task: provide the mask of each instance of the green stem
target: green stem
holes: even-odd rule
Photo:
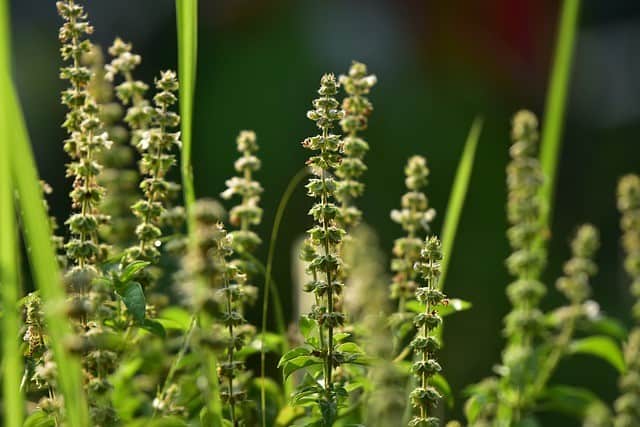
[[[580,7],[580,0],[565,0],[560,14],[559,27],[551,76],[547,95],[542,133],[540,159],[543,172],[545,178],[540,193],[543,204],[541,215],[541,223],[547,230],[550,226],[549,222],[552,214],[555,182],[562,140],[563,123],[566,109],[566,101],[568,90]]]
[[[265,278],[265,282],[262,311],[262,320],[261,331],[263,340],[267,330],[267,326],[269,303],[269,296],[270,290],[273,294],[274,303],[276,314],[276,321],[279,334],[284,337],[286,336],[286,326],[279,293],[275,282],[272,278],[272,272],[276,246],[278,236],[285,210],[295,190],[302,180],[307,176],[309,172],[307,168],[303,168],[294,175],[289,182],[279,202],[276,212],[270,238],[266,268],[264,274]],[[266,427],[266,393],[264,381],[261,382],[261,397],[262,427]],[[260,366],[261,378],[264,380],[266,373],[266,349],[262,344],[260,358]],[[285,382],[285,391],[286,395],[290,395],[291,389],[290,382]],[[283,354],[287,349],[288,345],[285,338],[283,341]]]

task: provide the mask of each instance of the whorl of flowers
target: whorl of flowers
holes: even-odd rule
[[[313,101],[313,109],[307,113],[307,117],[315,122],[322,134],[305,139],[302,144],[306,148],[315,152],[307,161],[313,174],[306,186],[309,196],[316,200],[309,213],[315,219],[315,224],[308,232],[308,237],[302,250],[301,258],[307,262],[308,271],[312,276],[312,281],[305,285],[305,290],[315,294],[315,304],[309,316],[317,322],[324,368],[321,382],[324,389],[320,403],[321,407],[332,408],[337,411],[337,398],[332,380],[333,372],[336,367],[334,333],[335,329],[344,323],[344,314],[337,309],[336,303],[342,289],[342,284],[338,279],[342,261],[338,254],[338,248],[345,234],[337,221],[340,211],[334,202],[337,181],[330,174],[339,166],[341,159],[340,153],[341,143],[340,136],[330,133],[335,123],[344,117],[344,112],[340,110],[338,101],[334,97],[338,91],[338,84],[333,74],[326,74],[322,77],[318,98]]]
[[[369,116],[374,108],[366,96],[377,81],[375,75],[367,75],[367,68],[365,64],[357,62],[353,62],[348,74],[339,76],[339,80],[348,95],[342,102],[342,108],[345,114],[340,123],[345,136],[343,140],[342,149],[344,156],[341,162],[337,167],[335,173],[338,178],[335,196],[337,201],[341,202],[339,221],[344,228],[352,227],[360,221],[362,212],[352,204],[353,199],[360,197],[364,190],[364,184],[358,181],[359,177],[368,169],[362,160],[369,149],[367,142],[358,136],[358,132],[366,130]]]
[[[224,208],[217,201],[210,199],[199,199],[196,203],[194,211],[195,215],[197,230],[194,234],[197,244],[190,246],[187,252],[182,258],[181,270],[176,274],[175,281],[177,290],[184,298],[184,303],[190,307],[193,312],[208,311],[213,315],[217,314],[216,303],[216,292],[222,285],[221,272],[223,268],[220,261],[227,254],[220,251],[230,244],[221,241],[228,238],[222,226],[222,221],[226,214]]]
[[[120,38],[116,38],[109,49],[109,53],[113,58],[110,64],[106,65],[106,69],[105,78],[111,82],[115,81],[116,76],[120,75],[124,80],[115,87],[116,95],[124,105],[128,106],[124,120],[129,126],[132,132],[132,144],[136,145],[142,137],[144,132],[151,123],[153,112],[145,96],[149,88],[146,83],[134,79],[133,72],[141,62],[141,56],[132,53],[132,44],[123,42]]]
[[[439,349],[440,344],[432,332],[443,322],[438,313],[436,307],[447,304],[446,296],[438,289],[438,282],[441,272],[442,249],[440,241],[437,237],[433,236],[427,239],[420,253],[420,259],[414,267],[424,281],[423,286],[418,287],[415,292],[416,298],[425,305],[425,311],[415,316],[414,323],[418,329],[418,333],[410,345],[418,355],[414,362],[412,370],[417,380],[417,387],[412,391],[410,396],[412,403],[418,412],[409,422],[410,427],[436,427],[440,425],[440,420],[434,416],[432,410],[437,404],[441,397],[437,390],[429,384],[429,379],[434,375],[440,372],[442,368],[435,358],[435,352]]]
[[[195,208],[196,228],[196,245],[188,245],[188,251],[183,260],[182,271],[176,278],[176,282],[189,305],[197,312],[203,311],[213,318],[218,318],[218,324],[211,330],[201,330],[201,345],[225,352],[218,362],[218,374],[223,385],[221,392],[222,401],[228,406],[229,417],[233,425],[238,425],[242,413],[236,409],[246,401],[247,393],[244,387],[244,361],[238,357],[237,352],[243,348],[250,337],[254,335],[254,328],[245,321],[241,308],[256,297],[255,287],[246,284],[247,276],[229,261],[233,251],[231,234],[227,233],[222,222],[224,210],[218,202],[207,199],[197,200]]]
[[[417,274],[413,267],[420,258],[420,254],[424,241],[425,235],[430,229],[429,225],[435,217],[436,213],[434,209],[430,208],[428,199],[422,190],[428,185],[429,170],[426,159],[421,156],[412,156],[408,161],[404,171],[406,176],[405,183],[408,190],[401,199],[401,209],[391,211],[391,219],[401,225],[406,235],[395,240],[393,251],[394,257],[390,266],[395,273],[391,286],[391,297],[398,300],[398,313],[405,313],[405,303],[409,300],[414,298],[417,287],[416,278]]]
[[[180,119],[178,114],[169,110],[177,101],[175,93],[178,89],[178,82],[174,71],[164,71],[156,81],[155,85],[158,91],[154,97],[154,108],[150,112],[151,121],[150,128],[144,131],[141,138],[137,143],[137,147],[141,154],[140,170],[145,177],[141,184],[144,195],[144,199],[137,202],[131,207],[139,222],[135,232],[139,242],[136,246],[131,247],[127,250],[129,259],[140,259],[156,263],[160,255],[158,248],[159,239],[162,234],[160,227],[160,219],[166,208],[166,201],[169,196],[171,188],[175,184],[167,180],[166,175],[171,168],[176,162],[176,156],[172,152],[175,146],[180,146],[180,132],[171,132],[179,123]]]
[[[363,424],[370,427],[386,427],[394,425],[402,418],[407,403],[405,396],[405,378],[403,373],[392,360],[394,358],[392,332],[389,327],[388,316],[391,311],[390,302],[388,298],[388,277],[385,266],[386,260],[374,230],[363,223],[350,230],[350,238],[344,245],[343,250],[345,262],[351,266],[343,298],[345,312],[349,312],[350,322],[353,327],[353,334],[357,336],[371,362],[367,369],[367,378],[371,385],[366,391],[366,402]]]
[[[620,180],[618,186],[618,208],[622,216],[620,224],[623,233],[622,243],[626,256],[624,267],[632,281],[631,292],[636,299],[636,303],[633,307],[633,315],[637,323],[640,322],[640,178],[636,175],[627,175]],[[640,424],[640,372],[640,326],[636,325],[629,335],[624,352],[627,370],[620,379],[619,384],[622,395],[616,400],[614,405],[616,413],[614,427],[628,427]]]
[[[234,249],[237,253],[252,252],[261,243],[261,239],[250,227],[260,225],[262,217],[262,210],[259,206],[260,196],[263,190],[259,182],[254,180],[253,173],[260,169],[261,161],[256,155],[259,148],[256,139],[255,132],[246,130],[240,132],[237,138],[237,149],[242,155],[234,164],[235,169],[241,176],[232,177],[226,181],[227,189],[220,195],[225,199],[229,199],[236,195],[241,198],[241,202],[230,210],[230,224],[238,229],[230,232]]]
[[[109,215],[110,221],[100,228],[100,236],[113,247],[115,253],[119,253],[131,243],[136,224],[136,220],[131,211],[130,207],[138,198],[137,186],[139,178],[137,171],[133,168],[134,160],[134,150],[129,144],[129,133],[121,122],[124,113],[121,104],[114,101],[114,92],[112,82],[106,78],[103,53],[101,49],[95,46],[90,53],[83,55],[83,62],[92,69],[92,78],[89,84],[89,92],[98,103],[100,111],[99,115],[109,136],[113,143],[110,149],[100,153],[100,160],[104,167],[98,177],[98,182],[105,188],[105,194],[100,207],[101,211]]]
[[[67,175],[73,178],[73,189],[71,193],[73,213],[66,223],[70,229],[72,237],[66,245],[67,254],[77,268],[83,269],[96,263],[105,256],[105,247],[100,245],[98,238],[98,227],[108,219],[98,209],[105,190],[99,185],[96,179],[103,166],[96,160],[102,150],[111,146],[111,142],[99,117],[99,108],[87,89],[92,76],[91,70],[81,64],[82,55],[90,52],[92,46],[89,40],[83,38],[93,32],[93,28],[87,21],[87,17],[82,6],[70,0],[56,2],[59,14],[65,21],[60,30],[59,36],[62,46],[60,50],[62,58],[67,64],[61,68],[60,77],[69,81],[70,86],[62,92],[61,102],[69,108],[63,126],[70,136],[65,142],[64,148],[72,160],[67,166]],[[80,287],[84,289],[89,283],[83,283]]]
[[[512,311],[505,317],[505,333],[510,341],[503,355],[504,363],[508,370],[508,381],[519,391],[530,379],[522,377],[534,374],[525,368],[532,357],[532,341],[542,329],[543,316],[538,307],[539,302],[546,292],[546,287],[536,279],[545,264],[544,253],[536,242],[541,233],[540,216],[541,206],[538,193],[543,181],[542,171],[537,157],[538,129],[537,119],[533,113],[524,110],[517,112],[513,119],[511,136],[513,141],[509,151],[511,160],[507,167],[507,187],[508,191],[507,216],[510,226],[506,232],[513,252],[505,261],[510,274],[517,279],[507,287],[507,294],[513,306]],[[515,399],[517,405],[520,399]]]
[[[598,231],[592,224],[584,224],[578,229],[571,243],[572,256],[563,266],[564,276],[557,280],[556,287],[571,303],[567,306],[561,307],[555,311],[555,319],[558,325],[558,331],[553,339],[549,354],[545,358],[537,372],[532,388],[532,392],[527,394],[527,400],[522,402],[522,406],[528,406],[537,399],[551,377],[562,357],[567,353],[579,320],[586,320],[594,315],[593,302],[587,300],[591,293],[590,278],[597,273],[597,267],[594,258],[600,244]]]
[[[582,304],[586,302],[591,293],[591,288],[589,282],[589,278],[597,273],[597,266],[593,260],[593,258],[599,246],[599,232],[593,225],[585,224],[580,227],[571,243],[572,253],[572,258],[565,263],[563,268],[564,276],[559,279],[556,284],[559,291],[570,301],[571,305],[577,309],[572,316],[579,316],[585,312],[582,309]]]

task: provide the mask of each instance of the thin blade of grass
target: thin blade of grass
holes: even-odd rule
[[[12,185],[18,193],[18,206],[24,229],[24,234],[35,285],[39,289],[44,305],[44,312],[50,343],[59,372],[64,373],[58,377],[59,388],[64,397],[66,421],[70,427],[84,427],[88,426],[88,409],[82,387],[82,381],[79,361],[67,352],[64,343],[71,335],[72,329],[65,312],[65,293],[53,246],[51,242],[51,232],[48,218],[42,199],[42,192],[25,122],[15,89],[11,81],[8,9],[8,0],[0,2],[3,15],[0,20],[0,38],[3,42],[0,67],[2,103],[8,126],[1,126],[8,134],[11,142],[8,159]],[[18,387],[11,394],[17,394]],[[15,337],[12,333],[7,336]],[[2,207],[6,206],[3,200]],[[3,152],[2,157],[7,158]]]
[[[182,146],[181,159],[181,170],[184,199],[189,235],[192,236],[195,229],[195,219],[193,215],[193,207],[195,203],[195,193],[191,160],[192,150],[194,93],[195,93],[197,58],[197,18],[198,0],[176,0],[177,35],[178,41],[178,74],[180,85],[179,97],[180,105]]]
[[[197,48],[198,0],[176,0],[176,21],[178,44],[178,75],[180,83],[179,99],[180,103],[182,150],[181,151],[181,171],[185,210],[186,210],[189,244],[195,244],[195,223],[194,208],[196,199],[191,161],[193,136],[193,115],[197,62]],[[222,408],[218,387],[217,364],[216,356],[207,351],[203,356],[203,367],[211,388],[206,396],[208,413],[207,418],[207,423],[215,427],[223,425]],[[197,319],[195,313],[193,319]]]
[[[441,268],[441,276],[439,282],[439,288],[443,290],[453,249],[456,235],[467,193],[472,172],[479,139],[482,132],[483,120],[480,116],[474,119],[470,130],[458,166],[448,203],[442,231],[442,238],[443,258]]]
[[[563,125],[566,108],[566,100],[568,91],[580,6],[580,0],[565,0],[561,9],[554,59],[546,101],[542,131],[540,155],[541,166],[545,177],[540,193],[542,204],[541,222],[545,230],[549,230],[553,207],[555,184],[559,159],[561,152]]]
[[[19,344],[20,328],[20,317],[18,311],[18,300],[20,296],[18,242],[10,162],[11,139],[9,105],[0,101],[0,288],[3,309],[2,318],[2,375],[4,407],[4,425],[8,427],[21,427],[24,419],[24,395],[20,387],[21,377],[23,370],[21,353]],[[6,99],[6,91],[9,86],[8,75],[10,68],[9,47],[11,42],[7,36],[0,39],[0,69],[2,73],[2,81],[0,85],[0,99]],[[8,34],[8,4],[4,0],[0,5],[0,26],[3,30],[3,36]]]
[[[264,338],[266,332],[267,326],[269,302],[269,291],[273,291],[274,297],[278,297],[273,303],[282,311],[277,288],[271,289],[273,282],[271,278],[276,244],[279,231],[285,210],[292,195],[295,190],[300,183],[309,173],[308,168],[303,168],[290,180],[281,198],[277,208],[270,238],[269,248],[265,276],[265,284],[263,297],[261,333]],[[261,385],[261,400],[262,426],[266,427],[266,397],[265,382],[263,381]],[[264,344],[261,348],[261,378],[265,378],[266,356]],[[283,320],[279,320],[278,324],[279,333],[284,333],[284,327]],[[285,338],[283,346],[283,353],[287,350]],[[285,383],[286,388],[289,382]],[[286,395],[289,395],[288,390],[287,391]]]
[[[29,261],[36,286],[39,290],[43,301],[45,318],[51,347],[59,372],[65,373],[57,378],[65,401],[65,414],[68,425],[74,427],[87,427],[88,423],[88,410],[82,387],[82,381],[79,361],[68,353],[64,343],[73,333],[65,311],[65,292],[51,240],[49,220],[42,201],[42,192],[24,120],[15,92],[11,86],[9,96],[2,101],[11,107],[10,121],[13,125],[12,132],[11,167],[12,176],[18,195],[18,205],[24,228],[25,243],[28,249]]]
[[[18,247],[12,184],[9,161],[9,147],[10,133],[7,126],[8,122],[4,104],[0,103],[0,223],[0,290],[2,294],[2,304],[3,308],[2,319],[3,394],[4,398],[4,425],[8,427],[21,427],[23,420],[24,396],[20,388],[22,368],[22,358],[19,344],[20,330],[20,318],[17,310],[20,288],[18,277]],[[0,91],[1,97],[4,91]]]

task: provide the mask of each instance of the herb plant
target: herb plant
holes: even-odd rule
[[[7,46],[2,45],[0,85],[7,97],[0,104],[0,201],[0,278],[2,289],[2,418],[6,426],[153,426],[367,426],[458,427],[451,411],[460,390],[452,390],[445,377],[443,318],[470,307],[471,303],[447,297],[441,283],[465,194],[481,127],[475,122],[456,183],[457,212],[446,212],[444,246],[436,233],[435,212],[425,192],[431,173],[423,154],[410,157],[404,169],[406,192],[390,219],[404,230],[390,251],[391,267],[357,201],[365,192],[365,155],[379,145],[364,137],[374,106],[369,98],[378,78],[355,60],[345,75],[324,74],[308,115],[319,131],[301,143],[310,155],[303,168],[293,179],[278,208],[266,263],[262,259],[263,190],[258,173],[274,167],[258,158],[258,140],[254,131],[242,130],[236,138],[237,160],[220,198],[234,202],[227,212],[218,200],[195,197],[190,161],[197,38],[197,2],[177,1],[181,75],[163,70],[151,85],[135,77],[143,58],[118,37],[108,50],[109,59],[89,40],[94,30],[80,1],[62,0],[55,3],[60,16],[61,76],[66,85],[60,100],[67,110],[64,122],[71,215],[59,228],[44,197],[53,189],[37,180],[22,118],[10,78]],[[554,290],[544,282],[555,159],[549,153],[557,152],[562,108],[555,100],[546,132],[552,144],[539,145],[538,118],[523,109],[513,117],[507,169],[506,238],[512,248],[505,267],[513,279],[504,289],[512,307],[504,320],[502,360],[489,377],[464,389],[465,426],[528,427],[541,426],[540,413],[556,410],[571,414],[586,426],[630,427],[640,425],[640,328],[636,325],[628,334],[600,311],[591,294],[601,236],[594,224],[579,225],[570,244],[571,254],[554,286],[564,302],[551,310],[543,297]],[[278,327],[272,332],[268,320],[269,290],[279,290],[271,276],[280,222],[294,187],[308,174],[309,226],[299,253],[309,279],[301,286],[313,301],[310,312],[291,322],[288,332],[277,293]],[[620,397],[610,406],[594,391],[555,382],[562,361],[576,354],[595,355],[620,371]],[[626,271],[635,300],[640,296],[640,177],[628,174],[619,181],[618,197]],[[556,85],[562,84],[575,8],[568,13]],[[30,291],[29,276],[21,274],[22,254],[30,261],[36,290]],[[262,317],[253,314],[256,301],[262,297]],[[17,237],[20,227],[24,230],[24,252]],[[172,181],[179,162],[182,182]],[[7,32],[6,21],[0,18],[0,36]],[[640,317],[640,303],[635,301],[633,318]]]

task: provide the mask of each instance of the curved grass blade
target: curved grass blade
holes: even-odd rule
[[[0,290],[2,294],[2,327],[2,376],[4,403],[4,424],[8,427],[21,427],[23,420],[24,396],[20,388],[22,365],[22,358],[19,345],[20,327],[20,320],[17,308],[20,289],[18,274],[19,263],[17,233],[10,163],[10,145],[11,135],[7,109],[8,105],[0,102]],[[0,98],[5,99],[4,92],[7,86],[6,82],[1,82]]]
[[[84,427],[88,425],[88,410],[82,387],[82,379],[79,361],[68,353],[64,345],[65,341],[73,333],[65,312],[65,292],[51,240],[51,231],[42,200],[42,193],[25,123],[14,91],[3,101],[14,107],[9,122],[14,124],[11,155],[12,177],[18,193],[19,208],[24,228],[25,242],[29,250],[29,260],[36,286],[39,290],[45,307],[44,313],[51,346],[59,371],[66,373],[58,378],[65,404],[65,414],[68,425],[72,427]]]
[[[20,296],[19,269],[19,252],[10,162],[11,141],[9,104],[0,101],[0,288],[3,311],[1,320],[2,340],[2,361],[0,373],[2,377],[4,404],[4,425],[8,427],[22,427],[24,415],[24,395],[20,387],[22,368],[22,357],[19,345],[20,327],[20,319],[18,311],[18,300]],[[8,79],[10,67],[9,51],[10,41],[3,36],[0,41],[0,69],[3,77],[0,83],[0,99],[7,99],[6,91],[11,87]],[[8,32],[8,5],[3,1],[0,5],[0,24],[5,36]]]
[[[3,16],[0,20],[0,38],[3,42],[0,68],[2,101],[5,117],[11,127],[3,126],[11,141],[9,161],[12,183],[18,194],[18,206],[24,229],[25,243],[28,249],[30,263],[35,283],[41,294],[45,308],[44,312],[51,346],[59,371],[65,374],[59,376],[59,386],[64,397],[66,420],[69,427],[84,427],[88,425],[88,409],[82,387],[82,381],[79,361],[68,353],[64,345],[65,340],[71,335],[72,330],[64,310],[65,292],[51,240],[49,220],[42,201],[42,192],[24,119],[16,93],[10,78],[9,43],[8,1],[0,2]]]
[[[303,168],[291,179],[284,192],[278,205],[270,238],[269,248],[265,276],[265,283],[263,299],[262,316],[262,328],[261,332],[263,337],[265,336],[268,316],[269,292],[273,282],[271,279],[274,256],[275,256],[275,248],[280,227],[283,218],[284,212],[294,191],[302,180],[307,176],[309,172],[307,168]],[[261,387],[261,410],[262,426],[266,427],[266,392],[263,381]],[[260,365],[261,378],[265,378],[266,356],[265,345],[261,346],[261,367]],[[286,345],[286,340],[284,340],[283,349],[283,353],[287,350]]]
[[[451,256],[453,249],[458,226],[468,190],[479,139],[482,132],[483,120],[480,116],[473,120],[458,166],[452,189],[448,203],[442,231],[442,238],[443,258],[441,268],[441,276],[439,282],[439,288],[443,290]]]
[[[192,141],[192,130],[197,61],[197,18],[198,0],[176,0],[177,33],[178,43],[178,75],[180,83],[180,89],[179,93],[180,103],[182,150],[181,157],[181,170],[185,209],[187,214],[187,223],[190,237],[194,231],[194,225],[193,207],[195,203],[195,193],[191,163]]]
[[[272,276],[271,276],[268,282],[269,286],[269,291],[271,295],[271,301],[274,307],[274,317],[276,324],[276,331],[280,334],[284,336],[287,330],[285,317],[280,294],[278,289],[278,285],[275,281]],[[255,256],[248,252],[241,253],[241,255],[255,264],[261,274],[266,278],[266,266]],[[267,282],[265,279],[265,285]]]
[[[540,191],[543,207],[541,217],[541,221],[545,231],[550,229],[550,219],[552,214],[556,175],[562,143],[563,124],[566,110],[566,100],[568,91],[580,6],[580,0],[565,0],[561,10],[558,34],[556,43],[554,59],[546,101],[542,131],[540,154],[541,165],[545,178],[544,182]]]

